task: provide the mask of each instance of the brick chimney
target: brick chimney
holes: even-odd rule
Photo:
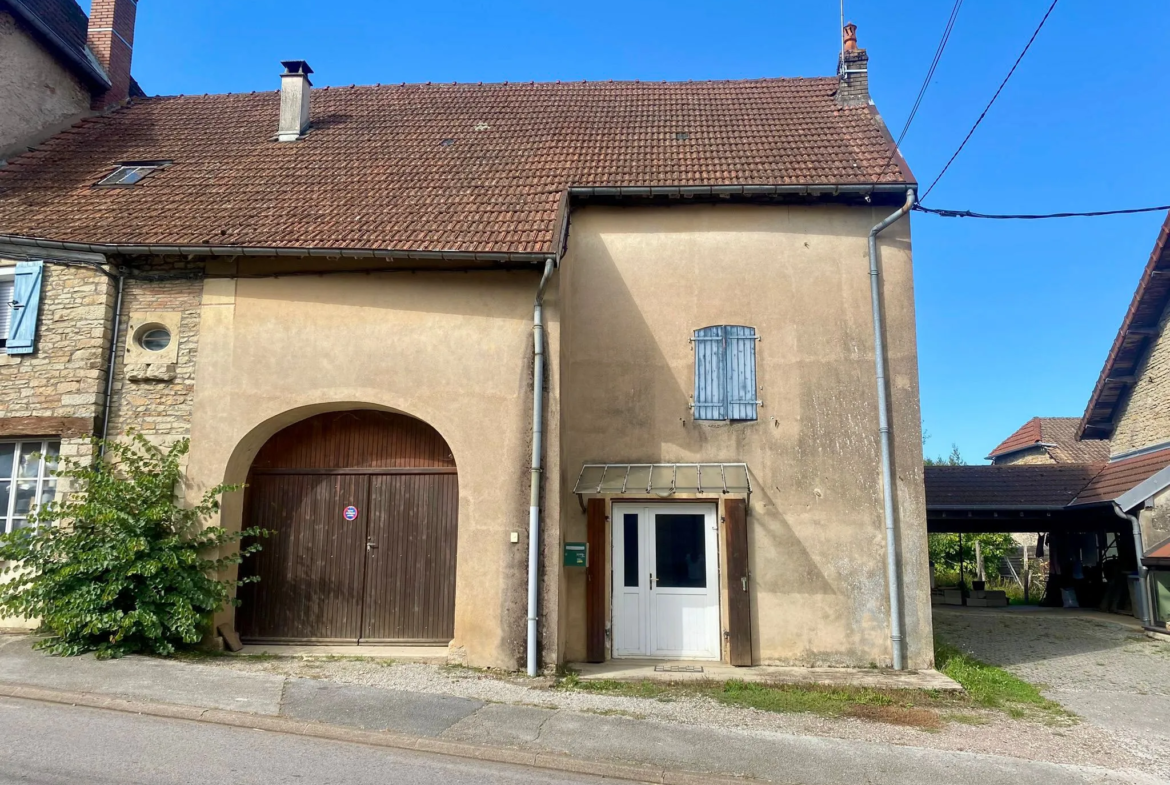
[[[843,45],[838,69],[839,85],[836,98],[838,104],[845,106],[868,105],[871,101],[868,88],[868,57],[866,50],[857,48],[856,25],[850,22],[843,29]]]
[[[136,18],[137,0],[92,0],[88,31],[88,47],[111,80],[111,88],[93,101],[93,108],[100,111],[122,104],[130,97],[131,69]]]

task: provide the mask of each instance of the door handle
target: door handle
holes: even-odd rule
[[[370,552],[378,547],[376,543],[371,542],[367,541],[366,546],[367,552]]]
[[[747,593],[747,578],[748,577],[744,576],[741,579],[742,583],[743,591]]]
[[[655,584],[653,573],[649,573],[649,586],[651,591],[652,591],[654,587],[654,582]]]

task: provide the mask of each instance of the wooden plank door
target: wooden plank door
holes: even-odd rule
[[[729,650],[729,662],[734,666],[751,666],[753,661],[750,598],[750,581],[746,502],[742,499],[729,498],[724,501],[725,517],[725,546],[727,554],[727,575]]]
[[[241,636],[255,641],[306,640],[324,642],[356,642],[360,636],[365,569],[366,511],[370,478],[359,475],[305,474],[254,474],[249,491],[250,524],[270,530],[272,535],[261,540],[263,550],[248,560],[249,573],[259,577],[259,582],[247,584],[241,592],[242,605],[237,612],[237,628]],[[347,521],[343,510],[352,504],[360,510],[357,520]]]
[[[443,473],[403,473],[371,476],[365,576],[363,642],[449,643],[454,634],[455,587],[457,544],[458,490],[457,475],[452,471]]]
[[[605,662],[606,586],[607,565],[605,499],[589,499],[587,503],[587,519],[586,618],[587,648],[586,661],[593,663]]]

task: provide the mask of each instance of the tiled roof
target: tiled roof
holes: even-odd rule
[[[1093,479],[1088,485],[1079,492],[1074,502],[1075,505],[1080,505],[1112,501],[1151,477],[1159,471],[1170,465],[1170,448],[1109,463]]]
[[[1082,420],[1082,434],[1091,438],[1108,438],[1112,433],[1119,407],[1133,383],[1133,377],[1157,339],[1157,328],[1170,300],[1170,213],[1159,234],[1153,250],[1094,389]]]
[[[1001,457],[1030,447],[1043,446],[1051,458],[1058,463],[1087,463],[1107,461],[1109,454],[1108,442],[1097,440],[1081,440],[1079,436],[1080,418],[1054,417],[1034,417],[994,449],[988,457],[993,458]]]
[[[273,143],[279,107],[278,93],[157,98],[138,101],[110,115],[90,119],[0,170],[0,234],[110,245],[193,245],[525,253],[552,253],[556,246],[561,206],[567,187],[795,185],[905,183],[913,179],[897,155],[886,169],[892,145],[872,106],[842,108],[834,102],[837,78],[671,83],[440,84],[314,89],[311,133],[299,143]],[[175,163],[132,188],[98,189],[91,187],[120,161],[171,160]]]
[[[108,85],[108,78],[89,54],[87,45],[88,31],[88,17],[75,0],[0,0],[0,7],[9,9],[28,26],[66,61],[71,70],[86,81],[91,87],[103,89]]]
[[[1018,465],[1000,466],[925,466],[926,501],[928,509],[1059,509],[1067,506],[1101,469],[1101,465],[1072,464]]]

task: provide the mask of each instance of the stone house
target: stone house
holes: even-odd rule
[[[909,219],[915,182],[868,95],[867,57],[848,28],[839,77],[689,83],[453,84],[313,88],[307,63],[286,61],[279,93],[137,99],[74,127],[0,169],[0,256],[15,283],[7,350],[0,362],[0,435],[18,456],[32,445],[76,452],[87,434],[135,429],[159,441],[191,437],[187,476],[194,495],[221,482],[248,484],[225,500],[219,523],[233,529],[256,523],[277,532],[242,569],[261,578],[215,621],[254,641],[436,644],[467,665],[538,669],[566,662],[629,658],[928,668],[932,655]],[[33,465],[3,477],[29,505],[54,489]]]
[[[1080,438],[1081,417],[1033,417],[994,449],[986,458],[994,465],[1071,463],[1093,463],[1107,460],[1109,453],[1108,443],[1100,440]]]
[[[1082,418],[1034,418],[992,452],[993,466],[928,468],[925,480],[930,531],[987,531],[1044,532],[1056,536],[1057,552],[1067,564],[1061,585],[1096,581],[1108,596],[1108,582],[1087,574],[1103,560],[1116,559],[1122,570],[1115,583],[1134,577],[1133,612],[1150,625],[1164,630],[1170,615],[1170,337],[1166,328],[1170,315],[1170,215],[1161,230]]]

